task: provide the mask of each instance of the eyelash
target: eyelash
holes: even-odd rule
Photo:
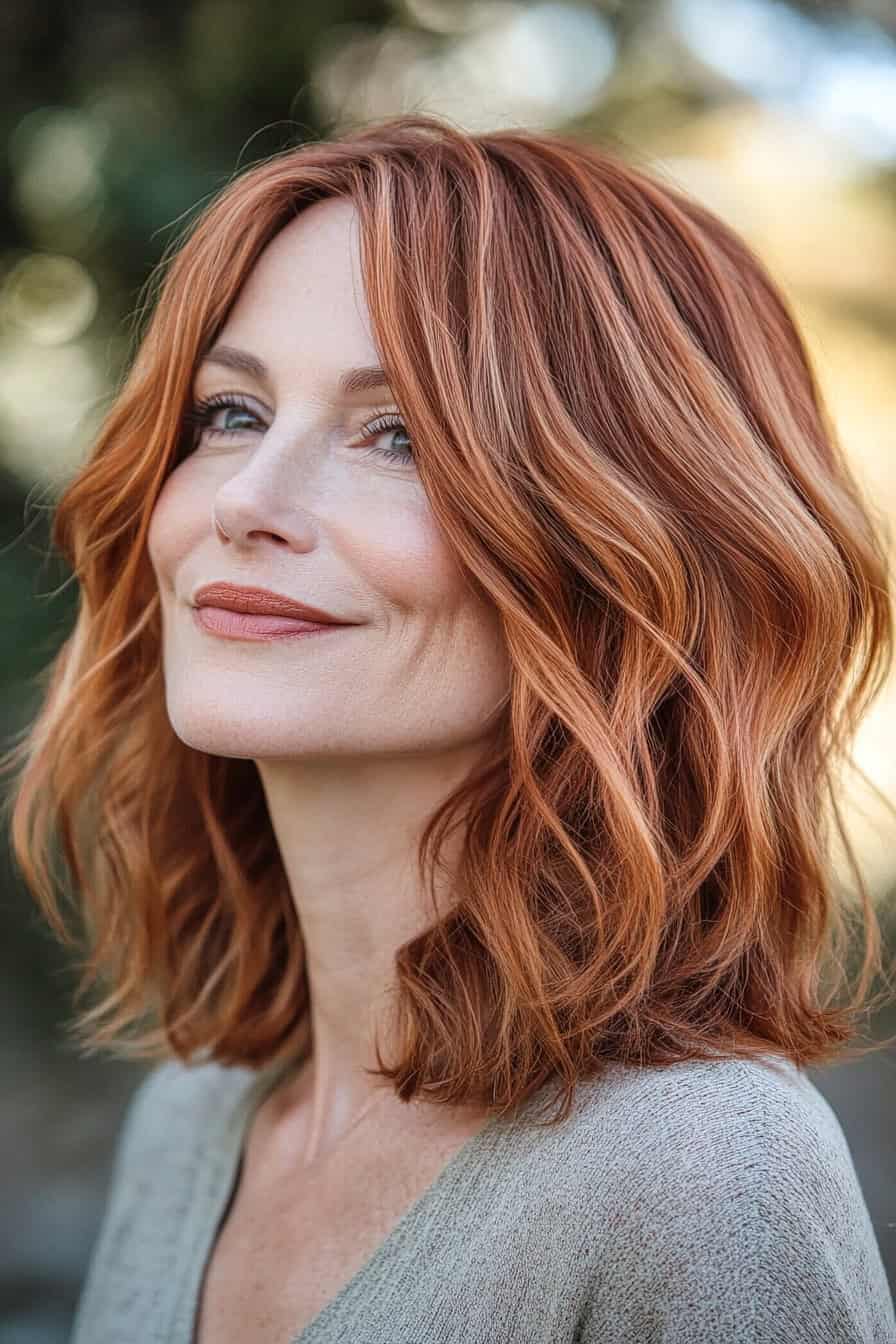
[[[184,417],[187,427],[192,427],[194,434],[186,436],[183,453],[188,453],[196,444],[203,429],[208,429],[210,433],[227,435],[246,432],[242,429],[230,429],[209,426],[214,411],[223,407],[240,409],[258,419],[257,414],[246,400],[237,395],[218,394],[209,398],[196,401]],[[390,429],[402,429],[407,433],[406,427],[399,416],[385,414],[361,425],[360,433],[366,438],[374,437]],[[412,449],[382,449],[372,448],[373,453],[406,465],[414,459]]]

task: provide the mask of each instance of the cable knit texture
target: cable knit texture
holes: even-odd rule
[[[613,1067],[603,1077],[580,1084],[571,1116],[558,1128],[540,1129],[528,1121],[547,1118],[556,1097],[549,1083],[511,1116],[493,1119],[459,1149],[368,1260],[304,1329],[282,1344],[773,1344],[896,1344],[896,1317],[877,1242],[844,1134],[830,1106],[803,1071],[766,1055],[751,1061],[718,1060],[648,1069]],[[280,1072],[227,1068],[205,1060],[188,1066],[173,1061],[155,1066],[135,1091],[119,1139],[106,1209],[80,1300],[71,1344],[192,1344],[203,1273],[238,1176],[241,1148],[253,1112]]]

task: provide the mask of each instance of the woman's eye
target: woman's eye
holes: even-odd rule
[[[370,451],[406,466],[413,461],[413,447],[407,430],[399,415],[384,415],[362,426],[360,431],[364,441],[384,439],[386,445],[372,447]]]
[[[231,422],[231,413],[235,413],[237,420],[245,422],[247,418],[257,424],[261,423],[258,417],[247,403],[238,397],[220,395],[205,399],[200,399],[190,408],[185,417],[188,426],[193,427],[195,442],[204,435],[241,433],[256,426],[251,424]],[[224,423],[215,425],[211,422],[222,411]]]
[[[184,415],[185,431],[180,456],[188,454],[202,440],[217,435],[223,436],[236,435],[265,427],[259,416],[243,398],[232,394],[218,394],[209,398],[197,400]],[[369,452],[403,465],[413,463],[413,450],[407,430],[399,415],[385,414],[362,425],[359,432],[361,444],[370,444]],[[212,423],[218,417],[219,423]]]

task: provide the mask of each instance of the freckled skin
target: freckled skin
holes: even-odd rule
[[[508,658],[496,612],[471,591],[440,533],[416,469],[375,455],[360,428],[378,415],[400,412],[388,388],[337,397],[337,381],[347,368],[380,364],[364,294],[354,206],[348,200],[326,200],[303,212],[276,236],[258,259],[215,342],[247,350],[268,365],[267,382],[207,363],[196,373],[195,398],[234,393],[251,411],[216,409],[212,424],[240,432],[205,436],[169,475],[153,512],[148,546],[161,597],[166,704],[173,730],[186,745],[209,754],[255,760],[302,927],[311,987],[314,1053],[302,1101],[306,1161],[338,1135],[376,1086],[362,1071],[377,1064],[371,1045],[398,946],[430,923],[414,867],[417,836],[429,815],[490,747],[484,733],[509,684]],[[256,643],[221,639],[198,628],[188,603],[198,586],[219,579],[271,588],[361,624],[331,635]],[[375,438],[380,447],[408,444],[393,428]],[[229,540],[213,530],[213,506]]]

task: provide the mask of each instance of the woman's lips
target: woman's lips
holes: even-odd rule
[[[334,623],[320,624],[295,618],[257,613],[239,612],[211,605],[192,608],[195,621],[206,631],[226,638],[259,641],[311,635],[347,629],[351,626]]]

